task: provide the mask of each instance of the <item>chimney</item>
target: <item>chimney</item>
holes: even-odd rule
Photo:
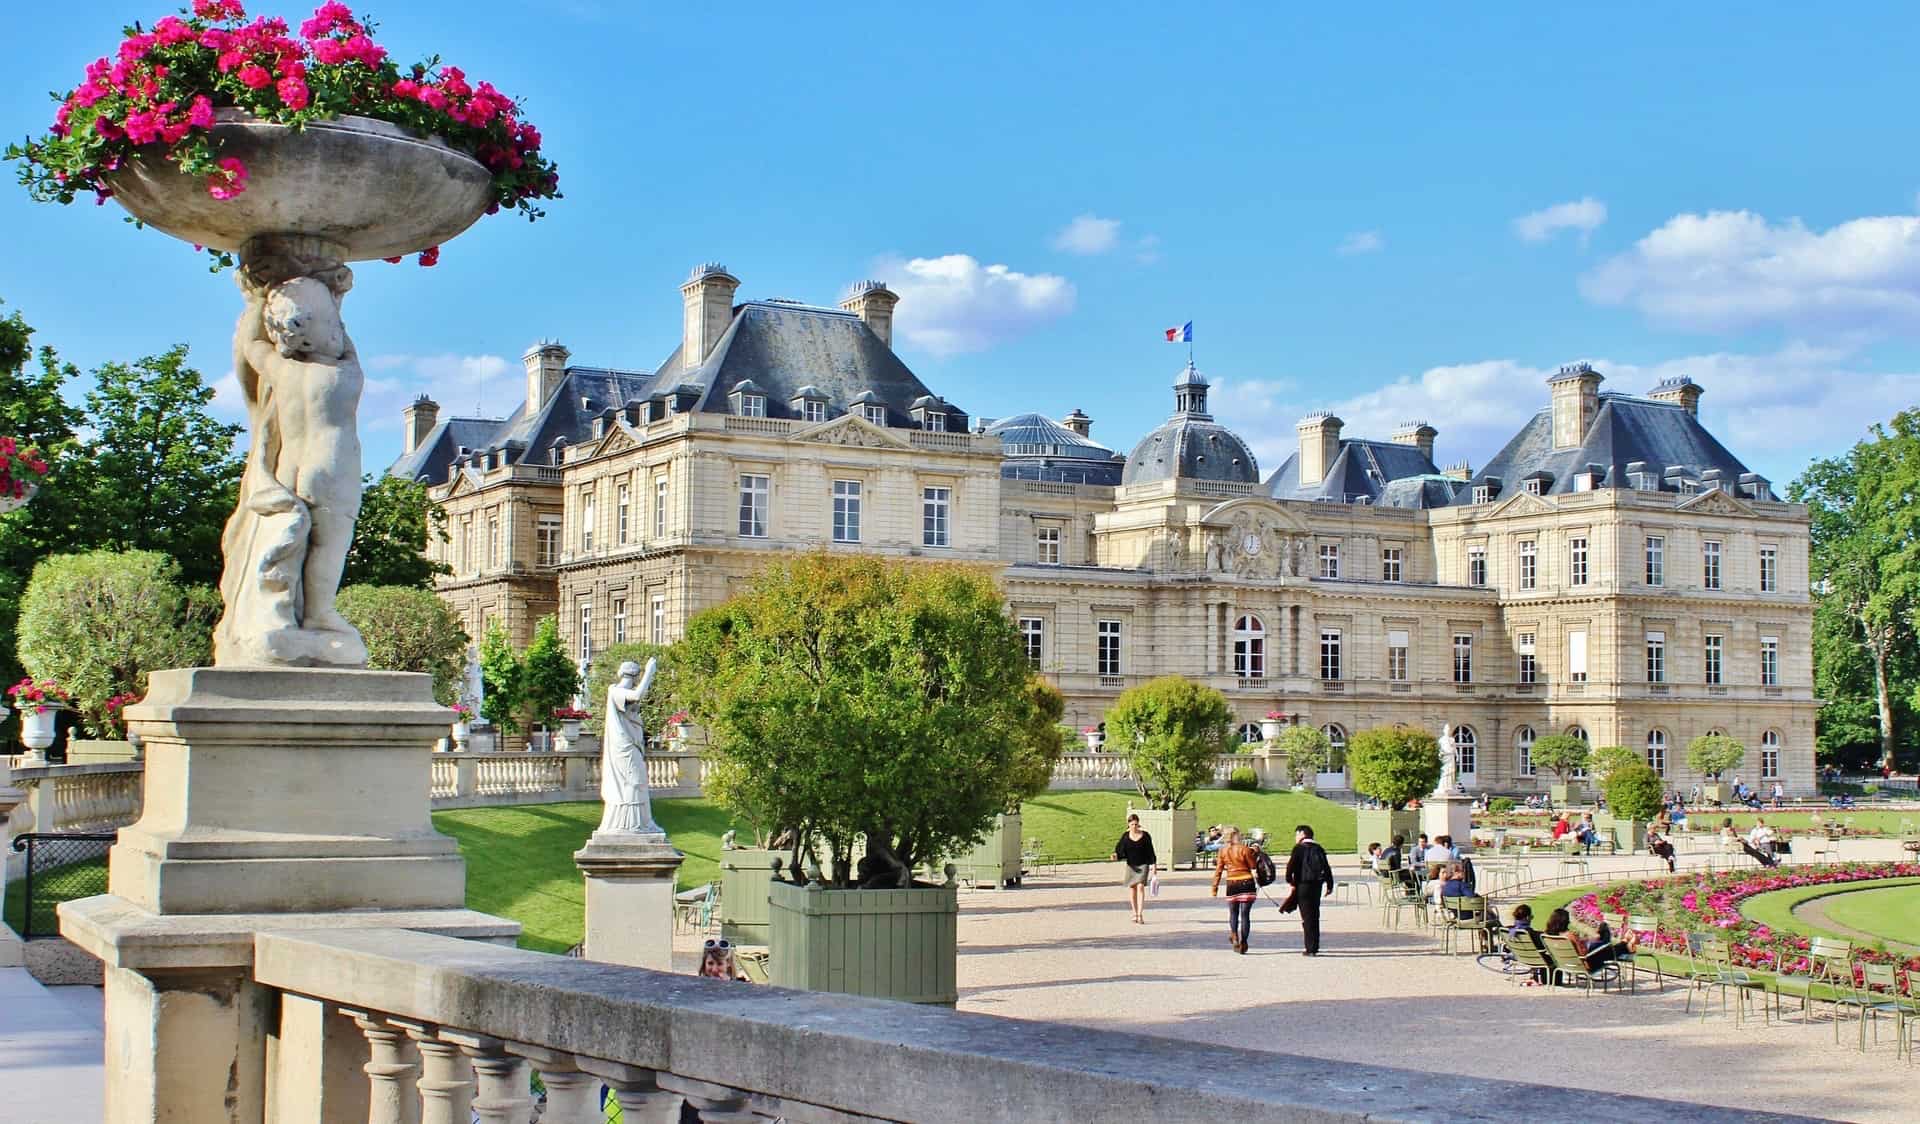
[[[846,297],[840,302],[839,307],[858,316],[885,345],[891,348],[891,332],[894,309],[899,300],[898,295],[889,290],[883,281],[863,280],[851,286]]]
[[[411,405],[403,410],[404,452],[411,453],[420,447],[436,426],[440,407],[426,395],[422,394],[415,399]]]
[[[558,388],[563,378],[570,351],[556,341],[543,340],[529,348],[522,356],[527,378],[526,409],[528,416],[539,410]]]
[[[718,263],[705,263],[695,268],[681,287],[683,298],[683,331],[682,362],[684,370],[697,368],[707,357],[731,321],[734,293],[741,282]]]
[[[1551,391],[1553,448],[1557,450],[1579,447],[1598,412],[1598,386],[1604,378],[1585,361],[1562,366],[1548,381]]]
[[[1413,420],[1405,423],[1393,433],[1392,439],[1395,443],[1417,447],[1424,458],[1431,463],[1437,431],[1423,420]]]
[[[1299,436],[1299,463],[1298,482],[1302,485],[1316,484],[1322,481],[1338,455],[1343,421],[1329,412],[1317,411],[1301,419],[1296,426]]]
[[[1092,419],[1077,407],[1074,411],[1061,420],[1061,424],[1067,429],[1081,437],[1090,437]]]
[[[1468,461],[1462,460],[1446,468],[1443,473],[1448,478],[1461,481],[1470,481],[1474,477]]]
[[[1647,395],[1651,400],[1682,406],[1689,414],[1697,417],[1699,397],[1704,393],[1703,388],[1693,382],[1690,377],[1683,375],[1664,379]]]

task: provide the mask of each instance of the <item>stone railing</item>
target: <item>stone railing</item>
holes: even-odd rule
[[[0,784],[9,784],[25,793],[25,799],[0,826],[0,861],[7,862],[10,875],[24,872],[25,855],[11,851],[12,837],[28,832],[109,832],[139,819],[144,791],[144,761],[133,760],[66,765],[50,765],[13,768],[10,773],[0,769]]]
[[[436,753],[432,759],[431,803],[435,810],[502,805],[536,804],[599,799],[601,759],[599,751],[565,751],[561,752],[470,752]],[[674,798],[700,796],[708,765],[697,753],[665,752],[646,754],[649,784],[654,797]]]
[[[1231,1120],[1243,1124],[1303,1120],[1483,1118],[1489,1104],[1525,1104],[1552,1119],[1619,1114],[1683,1124],[1741,1118],[1734,1110],[1207,1045],[1201,1065],[1191,1044],[1180,1040],[952,1012],[943,1008],[713,980],[565,958],[400,929],[256,932],[251,977],[273,1019],[257,1042],[242,1042],[242,1065],[266,1091],[268,1117],[432,1124],[520,1124],[531,1117],[528,1071],[538,1072],[546,1092],[544,1124],[589,1124],[603,1120],[599,1090],[609,1088],[629,1121],[678,1121],[687,1107],[704,1122],[1067,1120]]]
[[[1073,752],[1062,755],[1056,763],[1050,788],[1054,790],[1131,788],[1135,778],[1128,757],[1118,753]],[[1276,787],[1285,768],[1285,755],[1250,754],[1216,754],[1212,764],[1212,787],[1224,787],[1233,769],[1241,766],[1253,768],[1260,777],[1262,787]]]

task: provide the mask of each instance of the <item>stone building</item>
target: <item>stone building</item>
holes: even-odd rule
[[[1297,423],[1298,450],[1264,477],[1247,442],[1208,412],[1208,380],[1190,365],[1175,375],[1171,416],[1122,457],[1092,438],[1092,420],[1078,410],[1057,421],[1032,412],[980,423],[924,385],[890,349],[895,293],[864,281],[835,309],[781,300],[735,301],[738,280],[717,264],[701,266],[682,284],[682,344],[655,369],[630,371],[574,366],[558,343],[526,352],[527,402],[507,420],[441,419],[429,400],[407,409],[407,449],[391,471],[427,482],[450,516],[451,542],[433,548],[455,571],[439,587],[476,637],[496,617],[523,643],[540,615],[556,613],[578,658],[621,640],[673,641],[691,614],[722,600],[772,553],[816,548],[995,564],[1030,659],[1067,694],[1071,722],[1093,726],[1125,687],[1174,671],[1219,686],[1233,701],[1248,739],[1268,711],[1325,728],[1339,745],[1355,729],[1392,722],[1455,727],[1467,787],[1522,793],[1548,784],[1528,758],[1532,739],[1563,730],[1638,749],[1679,788],[1697,781],[1683,762],[1691,738],[1718,729],[1749,746],[1743,778],[1812,790],[1814,716],[1806,511],[1783,501],[1698,423],[1699,385],[1680,378],[1640,396],[1601,391],[1602,373],[1574,364],[1549,380],[1548,403],[1481,470],[1436,464],[1434,427],[1412,421],[1383,440],[1346,436],[1341,418],[1315,413]]]

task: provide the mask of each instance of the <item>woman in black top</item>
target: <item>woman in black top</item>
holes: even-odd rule
[[[1110,860],[1126,863],[1127,872],[1123,883],[1128,887],[1133,923],[1144,924],[1143,911],[1149,880],[1157,860],[1152,837],[1142,829],[1138,815],[1130,813],[1127,819],[1127,831],[1119,837]]]

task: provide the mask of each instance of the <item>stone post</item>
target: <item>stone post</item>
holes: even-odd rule
[[[477,794],[479,762],[470,756],[463,755],[455,761],[455,780],[456,796],[464,798],[473,796]]]
[[[1454,792],[1429,796],[1421,800],[1420,815],[1420,829],[1432,837],[1447,835],[1463,850],[1471,850],[1471,813],[1473,798],[1463,793]]]
[[[570,755],[564,759],[563,770],[563,787],[566,794],[571,797],[594,795],[591,783],[591,757],[583,755]]]
[[[12,822],[14,810],[26,800],[27,794],[21,789],[13,786],[8,756],[0,754],[0,901],[5,901],[8,860],[11,850],[11,842],[16,831]],[[0,922],[0,968],[21,966],[24,956],[23,941],[7,926]],[[5,708],[0,706],[0,720],[4,720]]]
[[[636,834],[604,834],[597,831],[574,857],[585,879],[585,959],[671,971],[672,920],[676,873],[685,856],[670,845],[664,833]]]

